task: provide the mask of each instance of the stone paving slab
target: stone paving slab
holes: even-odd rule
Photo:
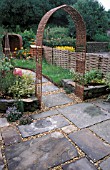
[[[86,153],[89,158],[90,158],[95,162],[101,159],[110,154],[110,146],[106,144],[100,139],[96,136],[90,131],[88,129],[85,129],[78,131],[71,134],[69,136],[72,140],[74,142]]]
[[[31,116],[33,120],[34,119],[35,121],[35,119],[44,118],[50,116],[52,116],[60,113],[56,110],[51,110],[37,114],[34,114]]]
[[[59,115],[56,116],[48,117],[42,120],[37,120],[36,122],[32,123],[29,125],[24,125],[18,126],[18,127],[23,138],[25,137],[29,137],[30,136],[35,135],[46,132],[47,131],[53,130],[59,128],[69,125],[69,123],[63,116]]]
[[[0,129],[2,127],[9,126],[9,124],[6,118],[0,118]]]
[[[79,129],[73,125],[68,125],[70,126],[66,126],[61,129],[67,134],[74,132],[72,131],[77,131]]]
[[[42,96],[42,100],[44,104],[48,107],[50,107],[62,105],[63,105],[74,101],[68,97],[66,97],[68,96],[63,93],[59,93],[57,94],[51,94],[44,96]]]
[[[96,123],[106,120],[110,118],[110,114],[105,111],[101,110],[100,108],[96,106],[91,103],[79,103],[81,104],[77,104],[70,106],[69,106],[62,108],[57,109],[57,110],[71,121],[78,127],[80,128],[84,128],[95,124]]]
[[[43,85],[42,88],[42,92],[50,92],[59,90],[60,89],[56,86],[52,84],[50,85]]]
[[[102,138],[107,142],[110,144],[110,120],[106,120],[108,121],[105,121],[101,123],[95,125],[91,127],[89,128],[96,133],[96,134]]]
[[[5,145],[10,145],[21,141],[21,138],[17,131],[15,127],[6,127],[2,129],[2,136],[4,140]]]
[[[102,100],[97,100],[93,102],[95,103],[94,104],[97,106],[98,106],[103,109],[109,112],[110,114],[110,102],[109,102]]]
[[[109,158],[103,161],[100,165],[101,169],[104,170],[109,170],[110,168],[110,156]]]
[[[23,142],[12,146],[6,147],[5,152],[8,163],[8,169],[11,170],[46,170],[51,167],[56,166],[69,160],[73,158],[78,156],[77,150],[75,148],[60,132],[55,132],[48,135],[38,138]]]
[[[85,158],[83,158],[81,159],[76,161],[76,162],[68,164],[63,166],[63,170],[97,170],[96,167]]]

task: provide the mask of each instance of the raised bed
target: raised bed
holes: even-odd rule
[[[84,99],[83,97],[84,100],[92,98],[98,97],[102,95],[109,94],[110,92],[110,90],[108,90],[108,86],[104,85],[97,85],[93,86],[93,84],[91,87],[91,85],[87,87],[84,87]],[[69,93],[74,93],[75,91],[75,82],[74,82],[70,79],[63,79],[62,81],[62,85],[66,91],[71,92]]]
[[[23,101],[24,109],[24,111],[31,111],[29,112],[33,111],[32,112],[39,108],[39,106],[38,99],[35,97],[30,97],[32,98],[22,99],[20,100]],[[11,107],[18,101],[14,99],[0,99],[0,112],[6,112],[6,109],[9,107]]]

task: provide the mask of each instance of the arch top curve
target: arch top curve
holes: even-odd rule
[[[38,46],[42,46],[43,38],[44,30],[47,23],[49,19],[52,15],[54,13],[60,9],[62,9],[68,13],[71,17],[72,18],[74,23],[75,23],[76,33],[76,51],[79,51],[79,47],[80,48],[80,52],[82,47],[84,52],[86,49],[86,27],[83,19],[79,12],[74,8],[68,5],[64,4],[64,5],[59,6],[52,9],[45,14],[42,18],[38,26],[36,37],[37,40],[36,45]]]

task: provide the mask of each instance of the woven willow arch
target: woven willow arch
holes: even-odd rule
[[[78,11],[72,7],[67,5],[63,5],[52,9],[45,14],[42,18],[38,26],[36,37],[36,88],[35,86],[36,93],[36,97],[37,97],[39,101],[39,105],[41,106],[42,90],[42,52],[43,46],[42,46],[44,30],[47,23],[52,14],[59,10],[60,9],[62,9],[68,13],[71,17],[72,18],[75,25],[76,31],[76,66],[76,71],[82,74],[86,73],[85,72],[85,67],[86,49],[86,29],[85,24],[83,20],[83,19]],[[84,95],[83,94],[84,89],[82,87],[82,90],[77,90],[78,88],[76,87],[76,95],[77,93],[80,97]]]

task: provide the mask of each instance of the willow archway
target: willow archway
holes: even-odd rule
[[[43,39],[44,30],[47,23],[52,14],[59,10],[60,9],[62,9],[68,13],[71,17],[72,18],[75,25],[76,31],[76,66],[76,72],[83,74],[85,73],[85,67],[86,49],[86,29],[85,24],[82,17],[78,11],[72,7],[67,5],[63,5],[52,9],[45,14],[42,18],[38,26],[38,28],[36,36],[36,86],[35,88],[36,92],[36,96],[38,99],[40,105],[41,107],[42,89],[42,61]],[[80,97],[83,96],[84,89],[79,89],[76,85],[76,95],[77,93]]]

